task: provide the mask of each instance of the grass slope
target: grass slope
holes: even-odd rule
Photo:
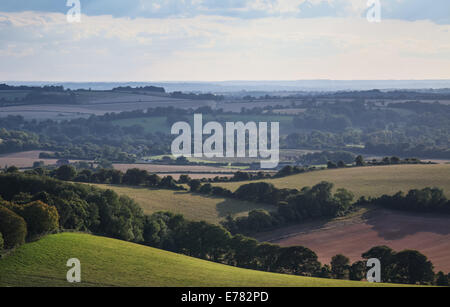
[[[64,233],[56,235],[47,236],[36,242],[23,245],[8,256],[0,260],[0,286],[72,286],[66,280],[67,267],[66,263],[69,258],[78,258],[81,263],[81,277],[82,283],[76,286],[225,286],[229,287],[272,286],[371,286],[369,283],[312,278],[269,273],[242,269],[197,259],[152,248],[123,241],[83,234]]]
[[[287,177],[262,181],[269,182],[280,188],[293,188],[300,189],[306,186],[312,186],[322,181],[328,181],[334,183],[336,188],[345,188],[353,192],[357,198],[361,196],[379,196],[385,194],[393,194],[399,191],[407,192],[411,189],[429,187],[438,187],[443,189],[448,197],[450,197],[450,165],[446,164],[440,164],[436,165],[402,165],[386,166],[364,167],[316,171]],[[233,182],[231,183],[218,183],[213,185],[219,185],[234,191],[240,186],[250,182]]]
[[[247,215],[249,211],[260,208],[268,210],[274,210],[273,206],[242,201],[215,197],[208,197],[193,194],[183,191],[157,190],[152,190],[145,188],[128,187],[108,185],[96,184],[94,185],[100,188],[113,190],[120,195],[126,195],[135,200],[143,209],[145,214],[150,214],[160,211],[169,211],[175,213],[183,214],[188,220],[201,221],[207,221],[213,223],[217,223],[225,218],[229,214],[236,216]]]

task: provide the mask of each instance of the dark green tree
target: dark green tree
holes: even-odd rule
[[[210,194],[212,191],[212,185],[209,183],[205,184],[203,184],[198,191],[200,192],[198,193],[205,194]]]
[[[149,187],[156,187],[160,184],[161,180],[161,178],[156,174],[152,174],[147,177],[147,183]]]
[[[180,184],[187,184],[189,183],[191,179],[188,175],[183,174],[181,175],[180,176],[178,182]]]
[[[432,284],[434,280],[434,276],[433,267],[432,263],[428,260],[426,256],[417,251],[413,250],[407,250],[396,253],[392,259],[394,264],[391,274],[393,283],[421,284]]]
[[[332,274],[330,266],[328,264],[324,264],[326,265],[322,266],[318,275],[318,277],[323,278],[328,278],[326,279],[332,278]]]
[[[15,166],[11,166],[6,169],[6,173],[17,173],[19,172],[19,168],[18,168]]]
[[[248,238],[239,234],[233,237],[230,241],[230,251],[227,256],[227,263],[233,265],[240,267],[252,269],[256,269],[258,265],[257,260],[257,253],[258,241],[252,238]]]
[[[190,188],[190,191],[193,192],[197,192],[199,189],[201,185],[201,181],[197,179],[193,180],[191,180],[188,184]]]
[[[317,260],[317,256],[314,252],[307,248],[300,246],[281,248],[277,266],[282,273],[288,273],[305,276],[312,276],[316,275],[320,272],[321,266],[320,262]]]
[[[436,276],[436,285],[439,286],[449,286],[449,280],[447,275],[445,275],[441,270]]]
[[[362,254],[362,257],[367,260],[373,258],[375,258],[379,260],[381,264],[381,279],[383,282],[387,282],[391,281],[391,271],[393,267],[394,259],[395,252],[390,248],[386,246],[378,246],[372,248],[368,251]]]
[[[335,163],[331,161],[328,161],[327,164],[327,168],[330,169],[334,169],[338,168],[338,165]]]
[[[358,155],[355,160],[356,167],[357,166],[364,166],[365,162],[364,164],[364,158],[360,155]]]
[[[345,256],[341,254],[339,254],[333,257],[332,258],[330,265],[331,263],[331,271],[334,278],[339,279],[347,279],[349,278],[350,268],[350,259]]]
[[[35,201],[33,202],[21,207],[18,213],[23,217],[27,224],[28,228],[28,233],[30,236],[37,235],[54,231],[59,228],[59,216],[58,212],[55,207],[46,204],[40,201]]]
[[[58,179],[66,181],[69,181],[74,179],[77,173],[74,167],[70,165],[63,165],[57,169],[55,174]]]
[[[276,272],[278,270],[277,263],[281,248],[279,246],[267,243],[261,243],[263,244],[259,244],[257,248],[258,268],[264,271],[272,272]]]
[[[359,281],[363,280],[366,276],[366,272],[367,270],[366,266],[366,262],[362,261],[357,261],[351,265],[350,270],[349,278],[350,280]]]
[[[128,169],[127,171],[123,177],[122,182],[125,184],[134,186],[138,186],[144,184],[146,179],[148,178],[148,173],[146,170],[136,169],[138,168]]]
[[[2,233],[4,242],[4,248],[13,248],[20,245],[24,243],[27,235],[27,226],[25,220],[21,217],[12,211],[0,205],[0,233]]]

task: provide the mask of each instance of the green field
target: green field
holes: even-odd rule
[[[353,192],[356,197],[365,196],[370,196],[374,197],[386,194],[393,194],[399,191],[408,191],[415,188],[438,187],[443,189],[448,197],[450,197],[450,165],[446,164],[439,164],[435,165],[406,165],[363,167],[342,169],[338,169],[317,171],[280,178],[261,181],[272,183],[279,188],[293,188],[300,189],[306,186],[312,186],[322,181],[328,181],[334,183],[336,188],[345,188]],[[234,191],[240,186],[250,182],[232,182],[230,183],[217,183],[213,185],[219,185]]]
[[[170,128],[166,121],[166,117],[162,116],[154,116],[156,117],[147,118],[125,119],[117,120],[113,122],[113,123],[122,127],[130,127],[136,125],[143,127],[145,132],[148,133],[162,132],[163,133],[170,133]]]
[[[168,211],[183,214],[186,219],[196,221],[205,221],[217,224],[218,222],[222,220],[229,214],[236,216],[247,215],[249,211],[261,208],[268,210],[274,210],[273,206],[258,204],[231,199],[215,197],[207,197],[200,195],[193,194],[183,191],[159,190],[152,190],[145,188],[139,188],[97,184],[96,186],[105,189],[109,189],[113,190],[120,195],[126,195],[135,200],[143,209],[146,214],[149,214],[160,211]]]
[[[312,286],[316,287],[337,286],[369,286],[374,285],[364,282],[357,282],[312,278],[269,273],[242,269],[189,257],[123,241],[83,234],[64,233],[56,235],[47,236],[36,242],[25,244],[6,257],[0,260],[0,286],[141,286],[189,286],[208,287],[212,286],[243,287],[269,286],[280,287]],[[69,268],[65,265],[70,258],[76,258],[80,260],[81,266],[81,284],[71,284],[66,281],[66,274]]]
[[[336,188],[346,188],[355,194],[356,199],[362,196],[379,196],[383,194],[393,194],[399,191],[408,191],[413,188],[436,187],[444,189],[446,195],[450,197],[450,165],[446,164],[437,165],[407,165],[366,167],[317,171],[277,179],[263,180],[272,183],[279,188],[293,188],[300,189],[305,186],[311,186],[325,180],[334,183]],[[249,211],[256,209],[275,210],[273,206],[217,197],[207,197],[202,195],[192,194],[185,191],[153,190],[142,188],[98,184],[94,186],[106,189],[112,189],[120,195],[126,195],[135,200],[143,209],[146,214],[150,214],[160,211],[169,211],[182,214],[189,220],[200,221],[206,221],[217,224],[229,214],[236,217],[247,215]],[[235,191],[239,186],[250,182],[232,182],[230,183],[213,183]]]

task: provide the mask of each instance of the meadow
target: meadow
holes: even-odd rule
[[[133,199],[139,204],[146,214],[151,214],[160,211],[168,211],[184,215],[186,219],[196,221],[206,221],[212,223],[217,224],[229,214],[235,217],[247,215],[249,211],[256,209],[274,210],[273,206],[217,197],[208,197],[191,193],[184,191],[158,190],[151,190],[147,188],[128,187],[120,186],[96,184],[96,186],[100,188],[113,190],[120,195],[126,195]]]
[[[222,287],[300,287],[304,286],[313,287],[353,287],[376,286],[369,283],[327,279],[312,278],[255,271],[233,267],[189,257],[123,241],[84,234],[72,233],[64,233],[55,235],[49,235],[35,242],[23,245],[7,256],[0,260],[0,286],[4,287],[15,286],[29,287],[36,286],[77,286],[92,287],[113,286],[134,287],[141,286],[148,287],[152,286],[157,287],[209,287],[213,286]],[[71,284],[66,281],[66,274],[69,269],[66,265],[67,259],[78,258],[81,264],[81,284]]]
[[[300,189],[306,186],[312,186],[322,181],[334,182],[335,188],[345,188],[353,192],[356,198],[363,196],[370,197],[368,196],[376,197],[385,194],[394,194],[399,191],[408,192],[410,189],[430,187],[435,187],[442,188],[448,197],[450,197],[450,164],[439,164],[435,165],[398,165],[348,168],[315,171],[276,179],[260,180],[266,182],[274,184],[278,188]],[[218,185],[234,191],[240,186],[249,182],[226,182],[224,183],[215,183],[212,185]]]

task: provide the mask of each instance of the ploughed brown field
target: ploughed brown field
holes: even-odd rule
[[[121,171],[126,172],[128,169],[137,168],[151,172],[157,172],[155,173],[162,172],[167,173],[190,172],[198,172],[223,173],[227,173],[236,172],[240,169],[229,169],[211,166],[191,165],[168,165],[146,164],[113,164],[114,168]]]
[[[44,161],[45,165],[53,165],[57,163],[57,159],[39,159],[39,154],[44,151],[31,151],[15,153],[0,155],[0,167],[3,168],[6,166],[15,166],[21,168],[25,168],[32,167],[34,162],[39,161]]]
[[[328,222],[319,222],[309,223],[299,226],[288,227],[269,233],[259,234],[258,239],[262,241],[269,241],[284,246],[302,245],[316,252],[321,263],[330,263],[332,257],[337,254],[342,254],[350,258],[352,262],[361,259],[361,254],[367,251],[374,246],[385,245],[396,251],[407,249],[418,250],[430,259],[435,267],[435,272],[442,271],[450,273],[450,217],[432,214],[415,214],[383,209],[376,209],[350,218]]]

